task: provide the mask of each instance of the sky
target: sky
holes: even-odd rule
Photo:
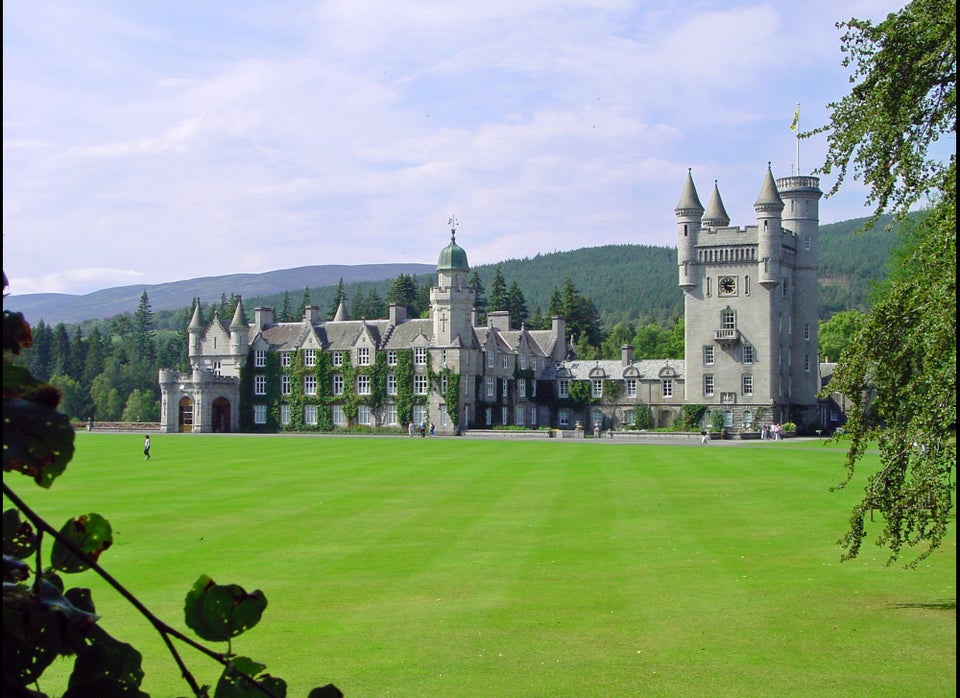
[[[676,207],[689,169],[705,206],[716,180],[732,225],[755,225],[753,208],[769,163],[775,177],[810,173],[824,161],[827,140],[821,135],[798,142],[790,127],[798,103],[800,132],[828,123],[828,105],[851,90],[835,22],[855,18],[879,20],[902,7],[905,0],[823,0],[751,2],[732,0],[524,0],[255,2],[247,0],[53,1],[3,3],[3,254],[9,294],[86,293],[105,288],[323,264],[436,263],[453,226],[472,266],[612,243],[676,246]],[[866,216],[866,189],[851,180],[820,205],[822,224]],[[827,192],[834,179],[826,174],[820,188]]]

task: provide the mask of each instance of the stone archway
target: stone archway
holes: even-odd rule
[[[227,433],[231,432],[231,426],[230,403],[226,398],[220,397],[214,400],[212,407],[212,431],[219,433]]]
[[[180,432],[192,432],[194,420],[194,402],[188,397],[182,397],[178,404],[178,428]]]

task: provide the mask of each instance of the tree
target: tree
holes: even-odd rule
[[[291,314],[290,297],[289,291],[284,291],[283,301],[278,320],[282,322],[288,322],[292,320]]]
[[[857,331],[866,316],[864,312],[855,309],[840,312],[833,315],[830,319],[819,324],[818,333],[819,354],[823,361],[839,361],[843,352],[854,339]]]
[[[871,440],[878,441],[880,469],[868,475],[863,499],[853,508],[848,531],[839,542],[844,548],[842,559],[856,558],[867,535],[866,516],[877,509],[884,519],[877,543],[890,549],[889,563],[899,560],[905,546],[919,551],[907,566],[915,566],[941,545],[950,521],[956,464],[956,152],[937,160],[932,149],[941,136],[956,133],[956,6],[936,0],[915,0],[877,25],[856,19],[840,24],[845,66],[853,66],[852,91],[839,102],[830,103],[830,123],[808,134],[828,133],[829,152],[820,172],[840,171],[830,195],[839,189],[849,168],[870,187],[867,200],[874,208],[873,220],[887,212],[902,220],[912,205],[926,198],[932,202],[931,209],[905,241],[899,264],[842,356],[829,388],[844,393],[853,403],[844,429],[851,439],[846,461],[847,477],[838,487],[848,485]]]
[[[634,418],[632,427],[637,430],[644,430],[652,428],[654,424],[653,416],[651,408],[645,404],[638,404],[634,410],[633,415]]]
[[[496,264],[494,277],[491,283],[491,292],[488,307],[488,311],[501,311],[508,310],[508,294],[507,287],[502,268],[502,264]]]
[[[341,303],[346,303],[346,294],[344,288],[343,278],[341,277],[339,280],[328,314],[328,320],[334,320]]]
[[[136,355],[140,361],[151,361],[155,355],[154,338],[155,334],[154,315],[145,289],[140,298],[138,308],[134,315],[133,322],[133,332],[136,350]]]
[[[41,320],[37,324],[33,332],[32,344],[28,366],[29,372],[39,380],[48,380],[53,371],[53,330]]]
[[[401,273],[393,282],[387,296],[388,302],[397,304],[406,308],[408,312],[411,316],[415,316],[412,311],[415,304],[418,290],[416,283],[412,275]]]
[[[127,422],[150,422],[159,421],[160,414],[160,407],[158,402],[150,391],[143,391],[135,388],[128,398],[126,404],[122,413],[121,420]]]
[[[510,286],[507,293],[507,308],[510,313],[511,325],[518,328],[528,319],[529,313],[524,296],[518,284],[515,280]]]
[[[306,307],[312,305],[311,296],[309,287],[305,287],[301,301],[301,302],[296,311],[296,314],[293,320],[298,320],[304,317]]]
[[[50,384],[58,389],[61,396],[59,411],[75,419],[83,419],[90,415],[92,407],[88,392],[84,390],[80,383],[69,375],[59,374],[51,377]]]
[[[475,293],[475,301],[474,305],[480,324],[486,324],[485,315],[487,308],[487,303],[485,295],[485,288],[479,275],[478,271],[474,269],[471,275],[468,283]]]

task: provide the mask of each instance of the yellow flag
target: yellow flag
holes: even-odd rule
[[[798,102],[795,110],[792,123],[791,122],[790,129],[792,131],[796,131],[798,127],[799,120],[800,106]]]

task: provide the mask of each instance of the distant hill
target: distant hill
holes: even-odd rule
[[[104,319],[123,313],[132,313],[137,309],[142,293],[146,290],[152,310],[173,310],[190,306],[197,296],[205,303],[219,301],[222,295],[239,295],[245,299],[290,291],[299,299],[304,288],[325,286],[337,284],[341,278],[347,283],[392,279],[401,274],[416,275],[435,272],[435,264],[399,264],[337,265],[308,266],[256,274],[241,274],[207,277],[157,284],[133,285],[105,289],[83,295],[55,294],[28,294],[11,296],[4,306],[21,313],[33,324],[42,319],[47,325],[78,323],[85,320]]]
[[[223,296],[240,295],[248,309],[261,305],[278,306],[285,291],[296,305],[306,288],[311,289],[311,301],[325,310],[342,278],[349,299],[352,294],[375,287],[383,298],[399,274],[414,276],[422,283],[433,283],[435,264],[311,265],[259,274],[240,274],[193,279],[160,284],[117,287],[79,296],[60,294],[32,294],[10,297],[4,306],[24,314],[33,325],[41,319],[48,325],[106,319],[122,313],[134,313],[145,290],[154,311],[174,311],[189,307],[196,296],[206,303],[217,303]],[[676,248],[623,244],[536,255],[532,258],[503,260],[500,264],[507,286],[516,281],[524,295],[529,312],[548,312],[551,295],[568,276],[583,296],[593,300],[605,329],[619,322],[642,318],[647,322],[672,319],[682,314],[683,296],[677,286]],[[887,230],[885,218],[870,232],[856,233],[866,219],[856,219],[820,226],[820,316],[823,320],[844,309],[866,309],[871,288],[886,276],[888,261],[899,240],[899,229]],[[474,265],[488,296],[497,264]]]

